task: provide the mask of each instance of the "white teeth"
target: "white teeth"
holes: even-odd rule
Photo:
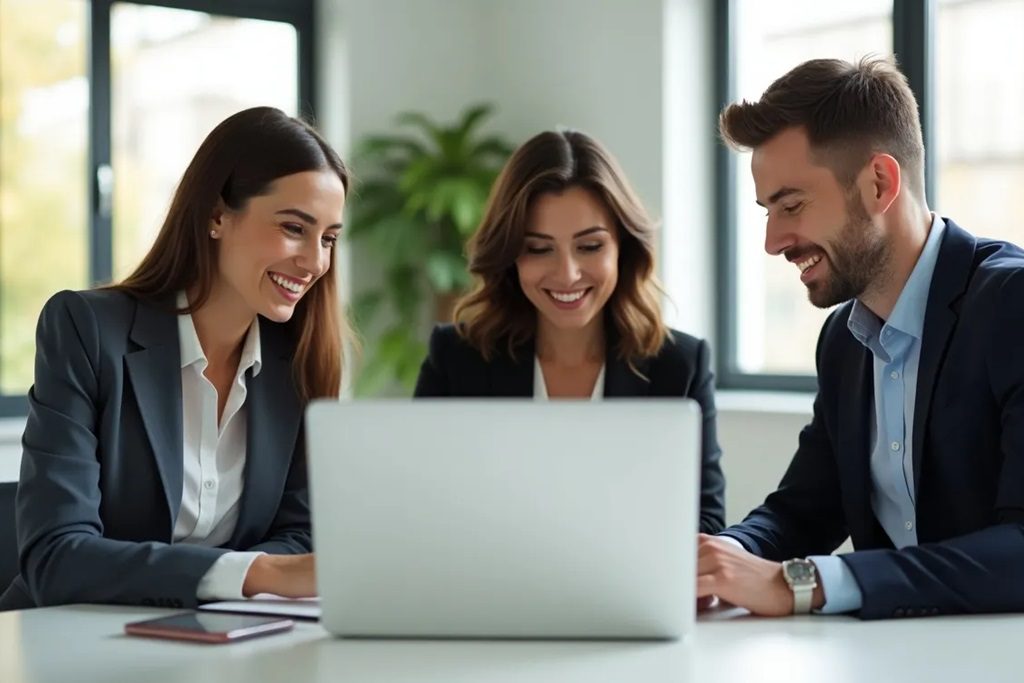
[[[821,255],[815,255],[801,262],[795,263],[802,273],[819,262],[822,258]]]
[[[566,293],[555,292],[549,290],[550,295],[557,300],[564,303],[571,303],[579,300],[586,292],[586,290],[582,290],[574,292]]]
[[[295,283],[275,274],[270,274],[269,276],[272,281],[284,288],[296,294],[301,293],[303,289],[303,285]]]

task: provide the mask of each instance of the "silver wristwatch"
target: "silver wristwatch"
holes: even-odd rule
[[[814,589],[817,587],[816,568],[812,561],[800,558],[782,561],[782,568],[784,579],[792,590],[794,598],[793,614],[808,614],[811,610]]]

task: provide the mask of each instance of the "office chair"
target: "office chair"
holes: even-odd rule
[[[15,494],[17,487],[17,482],[0,483],[0,592],[1,594],[18,574],[18,553],[15,523]]]

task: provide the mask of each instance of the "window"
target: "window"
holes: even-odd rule
[[[87,39],[88,7],[78,0],[0,0],[0,237],[0,395],[23,395],[32,381],[36,317],[44,301],[60,288],[84,288],[88,282],[87,134],[88,122]],[[2,407],[17,410],[17,398],[5,402]]]
[[[1021,124],[1021,113],[1024,109],[1024,43],[1019,36],[1024,23],[1024,0],[941,0],[938,4],[936,46],[937,61],[934,153],[937,158],[937,200],[934,210],[953,219],[972,233],[1024,244],[1024,215],[1017,204],[1024,185],[1024,128]]]
[[[0,415],[23,414],[33,374],[35,324],[42,305],[56,290],[76,289],[126,276],[153,242],[178,179],[206,133],[227,115],[249,106],[271,105],[293,114],[312,112],[312,0],[182,0],[178,2],[90,0],[0,0],[0,305]]]
[[[870,54],[895,54],[919,102],[926,149],[926,184],[932,209],[954,218],[973,233],[1024,243],[1024,218],[1010,203],[1024,183],[1024,133],[1017,114],[1024,106],[1024,43],[1015,36],[1024,22],[1024,0],[872,0],[848,5],[791,0],[763,3],[756,0],[727,0],[718,4],[719,63],[718,98],[721,105],[743,98],[756,99],[774,79],[802,61],[822,56],[852,60]],[[764,211],[755,205],[748,155],[739,155],[721,146],[717,167],[719,223],[725,226],[719,245],[719,382],[726,387],[813,390],[814,350],[821,324],[828,313],[811,306],[791,264],[763,253]]]

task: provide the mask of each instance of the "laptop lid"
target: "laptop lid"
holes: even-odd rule
[[[333,634],[350,636],[467,637],[668,638],[681,637],[694,621],[696,535],[698,530],[700,413],[697,403],[684,399],[632,399],[596,402],[499,400],[313,402],[307,413],[307,429],[314,536],[323,626]]]

